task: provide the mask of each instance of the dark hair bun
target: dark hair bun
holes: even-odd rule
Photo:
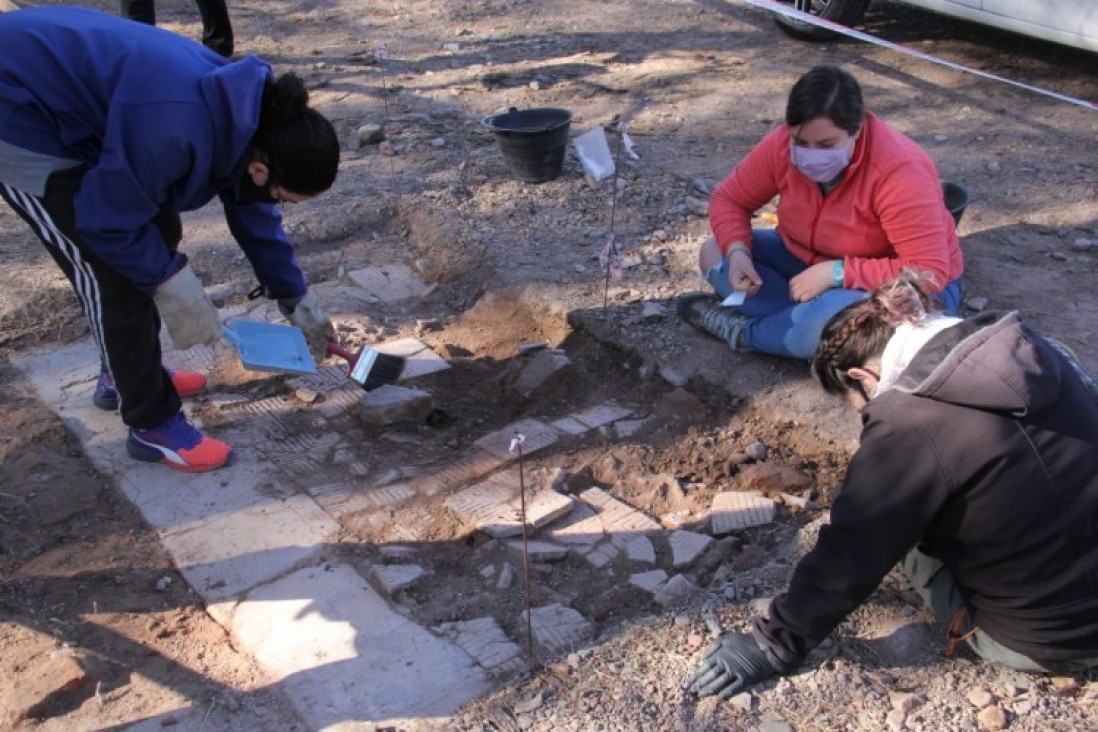
[[[256,155],[265,162],[278,185],[288,191],[302,195],[315,195],[329,189],[337,175],[340,150],[338,136],[332,124],[322,114],[308,106],[308,93],[301,78],[290,72],[265,82],[262,97],[260,117],[252,143]]]
[[[293,73],[286,73],[276,78],[269,86],[267,98],[267,111],[276,119],[288,121],[296,119],[306,110],[308,103],[308,92],[301,78]]]

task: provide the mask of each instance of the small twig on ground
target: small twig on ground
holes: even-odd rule
[[[217,698],[211,700],[209,708],[204,716],[199,728],[199,732],[202,732],[206,725],[206,723],[213,711],[217,703]]]

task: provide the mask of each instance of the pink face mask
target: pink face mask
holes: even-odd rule
[[[849,164],[851,160],[849,149],[853,146],[849,143],[841,148],[831,148],[825,149],[804,147],[793,144],[791,148],[791,160],[794,166],[812,180],[818,183],[826,183],[837,177]],[[852,136],[851,143],[855,140]]]

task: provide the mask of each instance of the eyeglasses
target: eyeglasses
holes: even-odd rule
[[[264,161],[268,168],[267,193],[270,199],[279,206],[280,210],[285,213],[287,204],[297,203],[296,201],[286,197],[286,192],[279,183],[281,177],[277,172],[274,165],[264,159]]]

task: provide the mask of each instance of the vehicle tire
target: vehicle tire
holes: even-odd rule
[[[794,8],[833,22],[849,26],[858,23],[864,15],[871,0],[792,0],[791,4]],[[803,22],[797,21],[783,15],[777,15],[775,19],[776,24],[787,34],[800,40],[813,41],[822,41],[834,39],[841,34]]]

